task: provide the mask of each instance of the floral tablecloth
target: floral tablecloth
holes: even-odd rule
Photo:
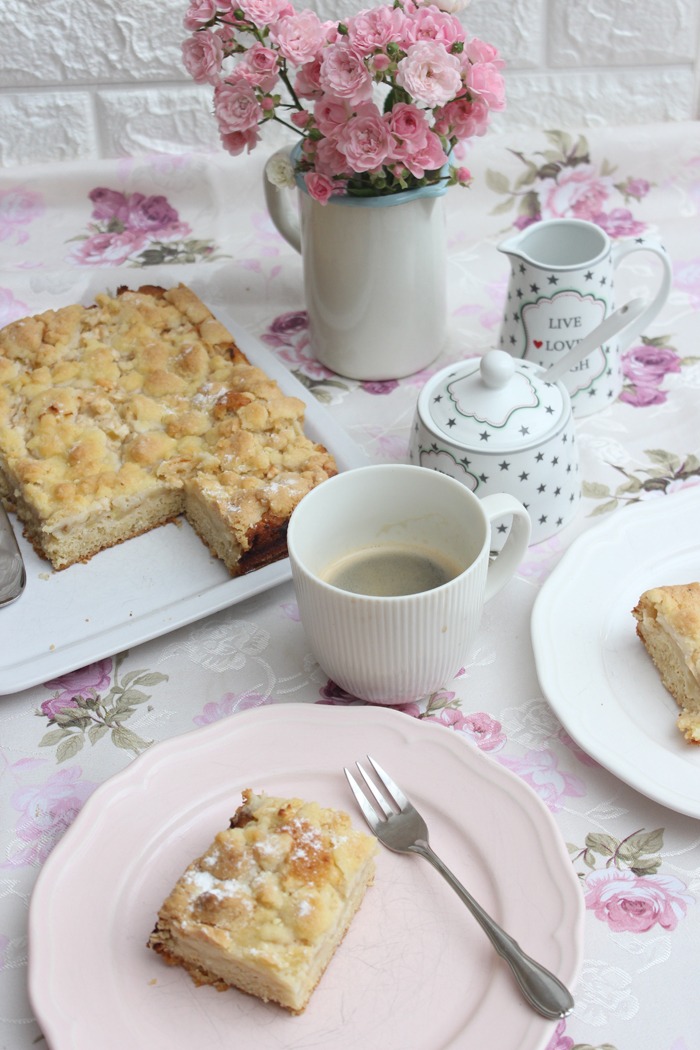
[[[496,135],[475,141],[462,159],[475,176],[471,189],[455,188],[448,195],[450,344],[430,370],[496,345],[508,280],[508,262],[495,248],[506,235],[536,218],[571,216],[597,221],[613,239],[651,233],[663,240],[674,264],[674,291],[658,320],[624,355],[625,388],[615,406],[577,422],[585,496],[574,524],[529,551],[515,580],[487,608],[477,646],[457,680],[404,710],[407,717],[437,721],[515,772],[545,801],[567,845],[586,905],[584,960],[573,1015],[557,1025],[547,1049],[696,1050],[700,1045],[700,1013],[696,976],[700,927],[700,824],[633,791],[583,752],[558,723],[537,682],[528,626],[537,592],[574,539],[612,515],[633,515],[638,505],[700,483],[700,124]],[[103,275],[105,285],[188,281],[214,310],[224,305],[284,363],[373,461],[405,461],[415,400],[429,372],[397,382],[360,383],[329,374],[309,353],[300,259],[274,230],[263,205],[262,150],[248,156],[162,156],[0,171],[0,323],[79,298]],[[96,787],[156,743],[252,707],[296,701],[326,704],[356,704],[325,679],[308,652],[289,582],[186,627],[0,701],[0,1046],[18,1050],[43,1044],[27,995],[27,917],[32,888],[43,861]],[[653,281],[653,263],[639,257],[618,273],[618,301],[644,292]],[[0,661],[13,645],[0,613]]]

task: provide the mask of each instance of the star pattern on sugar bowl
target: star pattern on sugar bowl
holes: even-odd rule
[[[426,384],[419,397],[409,445],[410,462],[440,471],[459,480],[479,497],[499,492],[508,492],[520,500],[531,515],[533,544],[547,538],[569,523],[577,512],[581,494],[578,454],[569,397],[563,385],[543,382],[540,366],[515,359],[499,349],[441,370]],[[509,521],[495,522],[492,547],[502,547],[509,530]]]

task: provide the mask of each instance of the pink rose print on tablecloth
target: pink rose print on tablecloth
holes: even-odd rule
[[[146,670],[132,670],[120,678],[120,670],[125,654],[119,654],[113,659],[100,660],[84,668],[59,677],[44,684],[45,688],[53,690],[53,695],[43,702],[35,712],[38,717],[47,719],[47,731],[39,743],[39,747],[56,747],[56,760],[60,763],[73,758],[87,744],[94,747],[105,736],[117,747],[138,754],[153,742],[143,739],[126,725],[139,706],[150,702],[152,697],[145,689],[167,681],[167,676],[159,672]]]
[[[566,1035],[566,1020],[560,1020],[557,1024],[554,1033],[546,1047],[545,1050],[572,1050],[574,1043],[573,1039]]]
[[[129,194],[107,187],[96,187],[88,195],[93,207],[87,233],[78,235],[75,239],[79,242],[66,259],[77,266],[113,266],[127,264],[142,267],[159,264],[210,261],[218,257],[213,241],[195,238],[188,223],[181,220],[177,211],[163,195],[148,195],[138,192]]]
[[[4,288],[0,287],[0,327],[3,327],[11,322],[27,316],[30,312],[28,306],[19,300],[15,299],[13,292],[8,288]]]
[[[28,226],[43,216],[45,211],[44,198],[40,193],[19,186],[0,191],[0,241],[9,240],[18,245],[26,242],[29,237]]]
[[[59,712],[68,707],[77,707],[77,697],[83,698],[95,695],[99,690],[103,690],[109,687],[112,668],[112,660],[107,658],[65,675],[44,683],[45,688],[54,691],[54,695],[40,705],[41,712],[48,718],[53,718]]]
[[[427,716],[425,721],[434,721],[452,728],[465,736],[481,750],[485,752],[493,752],[501,750],[506,745],[507,739],[500,723],[485,712],[478,712],[465,714],[455,708],[445,708],[436,716]]]
[[[681,357],[672,347],[661,345],[656,341],[644,342],[629,349],[622,356],[623,388],[619,399],[636,407],[643,407],[654,404],[665,403],[669,394],[660,388],[666,375],[681,372]]]
[[[494,208],[494,213],[503,213],[514,209],[516,213],[512,226],[521,230],[540,220],[574,218],[597,223],[612,239],[637,236],[646,229],[646,224],[636,219],[629,205],[642,200],[653,188],[646,179],[634,175],[616,182],[606,160],[593,162],[586,137],[575,138],[564,131],[544,132],[550,148],[529,154],[513,151],[526,169],[512,182],[503,172],[489,171],[487,177],[491,189],[507,198]]]
[[[623,464],[609,464],[625,479],[613,491],[607,483],[584,481],[582,487],[584,498],[602,501],[592,512],[593,516],[608,513],[623,505],[633,504],[647,499],[665,496],[700,483],[700,458],[694,453],[683,456],[661,449],[645,451],[649,464],[631,471]]]
[[[208,725],[238,712],[267,705],[274,701],[271,697],[255,693],[246,693],[238,695],[233,693],[227,693],[218,701],[213,701],[206,704],[201,713],[193,718],[193,722],[199,726]]]
[[[278,316],[261,336],[262,341],[273,350],[280,359],[289,366],[296,378],[321,400],[328,400],[322,394],[322,388],[332,387],[342,391],[349,391],[348,381],[341,378],[321,364],[315,357],[311,348],[307,312],[300,310],[288,312]],[[363,382],[359,384],[366,393],[380,396],[389,394],[399,386],[396,380],[379,382]],[[352,381],[353,386],[359,385]]]
[[[75,818],[86,800],[98,785],[82,779],[82,768],[74,766],[54,773],[43,783],[20,788],[10,796],[10,805],[21,814],[16,827],[17,838],[25,845],[13,851],[3,866],[12,867],[42,864],[55,844]]]
[[[549,750],[539,751],[530,750],[523,757],[499,756],[497,760],[517,774],[531,786],[554,814],[561,810],[567,797],[580,797],[586,794],[585,784],[578,777],[559,769],[557,756]]]
[[[671,932],[686,914],[688,906],[694,903],[694,898],[686,892],[686,886],[675,876],[655,874],[636,875],[633,871],[608,868],[591,872],[585,879],[585,906],[615,932],[644,933],[657,925]]]

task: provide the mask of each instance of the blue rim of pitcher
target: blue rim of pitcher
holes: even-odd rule
[[[416,199],[442,196],[447,192],[448,186],[446,181],[441,181],[437,183],[391,194],[368,196],[334,195],[329,198],[327,204],[354,207],[367,207],[371,208],[397,206]],[[299,190],[310,196],[305,184],[303,174],[295,171],[295,181]],[[295,168],[301,152],[301,143],[297,143],[290,151],[290,158]],[[449,170],[449,161],[441,170],[440,175],[447,177]]]

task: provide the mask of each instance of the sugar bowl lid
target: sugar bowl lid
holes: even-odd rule
[[[535,363],[515,358],[503,350],[490,350],[482,357],[469,358],[436,374],[424,389],[419,406],[425,422],[432,430],[445,436],[451,443],[487,452],[501,452],[538,444],[556,433],[571,413],[570,398],[562,383],[545,383],[541,367]]]

